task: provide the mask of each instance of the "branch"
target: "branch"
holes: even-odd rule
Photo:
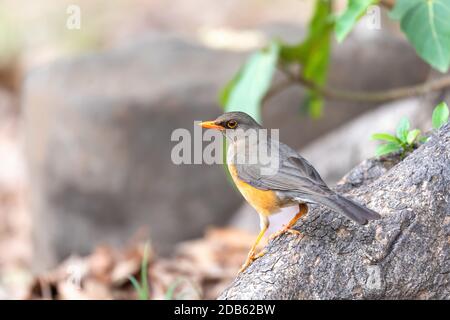
[[[399,163],[395,157],[367,160],[350,172],[339,186],[338,190],[382,214],[382,219],[370,222],[367,226],[359,226],[340,215],[320,206],[310,205],[310,211],[296,227],[304,237],[297,237],[287,234],[270,241],[266,248],[266,254],[258,259],[221,294],[220,299],[450,299],[450,246],[448,242],[450,235],[450,122],[431,137],[429,141]]]
[[[337,100],[356,102],[378,102],[376,103],[386,102],[403,98],[418,96],[435,91],[438,91],[450,87],[450,76],[445,77],[420,84],[411,86],[372,92],[358,92],[341,90],[327,87],[322,87],[307,79],[302,76],[297,75],[286,69],[279,69],[288,77],[271,88],[267,93],[262,102],[264,102],[288,87],[295,84],[301,85],[313,91],[326,98]]]
[[[393,8],[395,5],[395,0],[380,0],[379,3],[381,5],[387,9],[389,10],[393,9]]]

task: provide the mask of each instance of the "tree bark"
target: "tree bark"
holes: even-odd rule
[[[302,233],[303,237],[286,234],[270,242],[266,247],[267,253],[257,260],[220,295],[219,299],[450,299],[450,123],[432,135],[430,140],[400,162],[396,157],[366,160],[344,177],[336,189],[382,214],[382,219],[363,226],[357,225],[343,217],[320,206],[310,206],[310,213],[295,227]]]

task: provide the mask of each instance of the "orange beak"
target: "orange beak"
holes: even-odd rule
[[[213,121],[205,121],[205,122],[198,123],[201,127],[209,129],[224,130],[225,128],[219,125],[218,125]]]

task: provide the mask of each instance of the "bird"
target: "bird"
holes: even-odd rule
[[[353,221],[361,225],[365,225],[371,220],[376,220],[382,218],[378,213],[330,189],[313,166],[295,150],[267,134],[267,130],[249,115],[243,112],[225,112],[214,120],[201,122],[199,124],[202,128],[220,130],[229,142],[227,152],[227,167],[234,183],[244,198],[258,213],[260,220],[260,231],[239,272],[243,272],[255,260],[265,254],[264,250],[257,253],[256,248],[270,225],[268,217],[281,211],[283,207],[298,205],[299,211],[284,227],[270,236],[269,241],[285,233],[300,235],[299,231],[293,228],[297,221],[308,213],[308,205],[313,204],[322,205],[333,211],[344,215]],[[270,152],[277,151],[270,154],[273,160],[270,165],[254,155],[262,148],[267,148]]]

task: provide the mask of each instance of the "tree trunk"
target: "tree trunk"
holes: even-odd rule
[[[381,220],[371,222],[365,226],[360,226],[321,206],[310,206],[310,213],[295,227],[302,233],[303,237],[286,234],[270,242],[266,247],[268,253],[257,260],[220,295],[219,299],[450,299],[450,124],[447,124],[426,143],[400,162],[393,157],[377,160],[367,160],[350,172],[336,189],[382,214]]]

